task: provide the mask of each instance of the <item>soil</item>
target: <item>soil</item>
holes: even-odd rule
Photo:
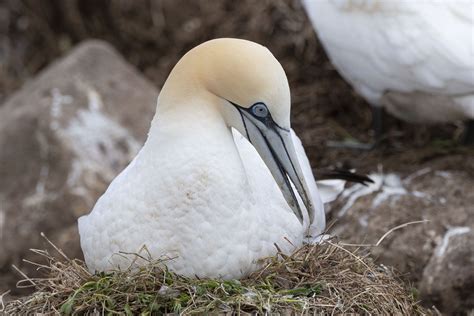
[[[419,165],[429,163],[440,164],[446,169],[462,170],[474,176],[474,163],[466,163],[466,158],[474,155],[474,148],[459,147],[457,140],[462,132],[462,123],[433,126],[411,125],[386,116],[385,123],[387,139],[379,148],[371,151],[358,151],[326,147],[327,140],[340,140],[348,137],[367,142],[372,140],[370,107],[339,75],[326,56],[299,1],[295,0],[193,1],[177,0],[111,1],[75,0],[63,1],[5,0],[0,6],[0,37],[2,44],[0,55],[2,62],[0,69],[0,103],[32,76],[77,43],[87,38],[99,38],[110,42],[133,64],[159,87],[163,84],[172,67],[187,50],[206,40],[221,37],[237,37],[252,40],[267,46],[282,63],[289,78],[293,101],[292,121],[293,127],[302,139],[313,166],[324,167],[353,167],[364,173],[374,170],[381,162],[386,170],[417,169]]]
[[[458,141],[462,132],[462,123],[427,126],[407,124],[387,115],[385,119],[386,140],[372,151],[359,151],[327,147],[327,142],[351,138],[366,142],[372,141],[370,107],[339,75],[326,56],[299,1],[295,0],[248,0],[236,1],[228,0],[212,1],[206,0],[188,1],[184,0],[140,1],[51,0],[47,1],[25,0],[4,0],[0,5],[0,104],[13,92],[36,73],[79,42],[88,38],[98,38],[108,41],[158,87],[162,86],[172,67],[186,51],[206,40],[221,37],[236,37],[256,41],[268,47],[281,62],[288,76],[292,94],[292,126],[302,139],[313,167],[343,167],[354,168],[361,172],[373,172],[382,164],[384,171],[408,174],[423,168],[461,172],[469,177],[474,177],[474,147],[461,146]]]

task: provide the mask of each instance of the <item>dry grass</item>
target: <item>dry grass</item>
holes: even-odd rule
[[[19,283],[35,287],[35,291],[32,295],[7,303],[2,310],[8,315],[41,313],[42,315],[57,314],[124,314],[129,315],[140,314],[145,315],[167,313],[189,314],[210,312],[281,313],[312,313],[337,314],[346,313],[423,315],[428,312],[417,305],[411,293],[386,268],[376,265],[370,260],[333,242],[328,241],[321,245],[306,245],[289,257],[280,253],[277,257],[265,259],[260,270],[243,280],[227,280],[191,279],[177,275],[167,270],[163,261],[149,261],[147,265],[137,269],[92,275],[86,268],[82,261],[68,259],[58,248],[55,255],[43,250],[33,250],[47,260],[45,264],[31,263],[46,274],[44,278],[26,279]]]

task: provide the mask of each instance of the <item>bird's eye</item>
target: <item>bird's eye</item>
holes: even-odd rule
[[[257,103],[252,106],[251,110],[253,114],[254,115],[258,117],[263,118],[267,117],[268,113],[268,110],[265,104],[261,103]]]

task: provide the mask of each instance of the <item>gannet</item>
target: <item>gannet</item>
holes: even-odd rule
[[[468,122],[467,141],[474,142],[474,0],[447,0],[425,1],[401,0],[303,0],[304,6],[319,37],[331,61],[340,73],[376,110],[384,108],[393,115],[403,120],[414,123],[439,123],[463,120]],[[375,111],[376,118],[381,116],[380,111]],[[381,131],[380,122],[378,128],[377,132]]]
[[[152,259],[167,258],[166,265],[175,272],[185,276],[205,278],[240,278],[255,270],[259,259],[276,254],[277,248],[288,254],[301,244],[307,235],[315,236],[323,232],[325,225],[324,208],[307,158],[301,143],[290,127],[290,90],[283,67],[266,47],[249,41],[236,39],[216,39],[204,43],[189,51],[174,67],[162,88],[146,142],[132,162],[115,178],[88,215],[80,217],[78,221],[81,245],[88,268],[94,272],[127,267],[131,263],[118,252],[135,253],[144,247]]]

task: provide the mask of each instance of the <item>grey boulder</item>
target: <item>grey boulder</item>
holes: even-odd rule
[[[66,56],[48,67],[7,100],[0,111],[0,293],[9,288],[15,293],[14,286],[19,276],[10,268],[13,263],[28,274],[34,274],[32,267],[22,262],[22,258],[31,259],[30,248],[45,248],[44,240],[40,236],[41,231],[69,255],[76,258],[83,257],[80,249],[76,221],[78,217],[90,211],[98,197],[102,194],[110,182],[128,163],[137,153],[145,139],[155,108],[158,90],[146,80],[110,46],[104,42],[92,40],[80,44]]]

